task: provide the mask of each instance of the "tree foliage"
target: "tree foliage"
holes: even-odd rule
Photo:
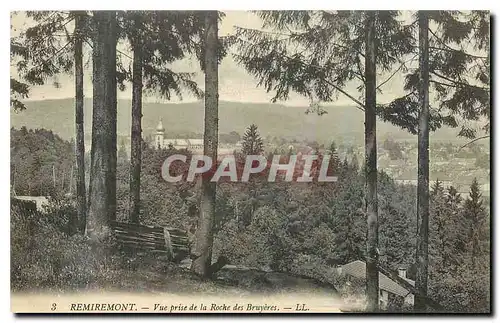
[[[346,92],[345,87],[348,83],[356,84],[359,92],[363,92],[365,79],[364,71],[365,25],[366,12],[358,11],[264,11],[255,13],[263,20],[263,30],[237,28],[235,44],[236,48],[235,58],[248,72],[257,77],[258,84],[274,94],[273,101],[288,99],[290,92],[294,92],[309,98],[313,102],[331,102],[336,100],[339,94],[345,95],[353,101],[360,109],[364,109],[363,99],[358,99],[356,94]],[[376,62],[381,71],[390,71],[395,63],[400,63],[404,66],[403,57],[413,51],[413,25],[405,25],[399,20],[397,11],[376,11],[377,56]],[[380,106],[377,113],[386,120],[401,126],[415,127],[415,120],[406,120],[404,115],[387,111],[385,106]],[[381,91],[386,80],[378,83],[377,89]]]
[[[62,139],[50,131],[43,129],[28,130],[24,127],[18,130],[12,128],[10,132],[11,142],[11,184],[14,190],[17,195],[45,196],[56,196],[60,197],[72,190],[74,192],[75,188],[74,183],[70,178],[72,165],[74,165],[74,160],[73,153],[74,145]]]
[[[431,106],[431,131],[443,125],[454,127],[460,126],[459,136],[470,138],[476,137],[478,130],[475,121],[486,121],[482,129],[489,134],[490,104],[490,66],[489,59],[490,47],[489,43],[490,35],[489,13],[485,11],[472,11],[468,12],[454,11],[433,11],[428,13],[432,25],[429,30],[430,37],[429,42],[429,67],[431,91],[435,96],[436,103]],[[406,75],[404,87],[408,94],[391,102],[388,107],[394,111],[406,112],[416,116],[418,104],[418,68]]]
[[[482,200],[476,180],[471,183],[469,196],[464,202],[457,193],[455,188],[451,187],[445,190],[440,183],[434,184],[431,199],[430,256],[429,290],[431,296],[439,300],[448,310],[456,312],[488,312],[490,307],[489,293],[490,269],[490,254],[489,250],[490,240],[489,234],[490,228],[489,218],[485,210],[482,206]]]
[[[262,153],[264,149],[263,148],[263,141],[258,131],[258,127],[254,124],[251,124],[247,129],[242,138],[242,150],[243,154],[250,155],[258,155]]]

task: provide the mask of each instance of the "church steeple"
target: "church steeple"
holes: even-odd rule
[[[161,148],[163,147],[163,143],[165,130],[162,123],[162,119],[161,116],[158,124],[156,128],[155,139],[155,144],[156,148]]]
[[[164,133],[165,131],[165,130],[162,123],[162,119],[161,116],[158,124],[156,128],[156,131],[159,132]]]

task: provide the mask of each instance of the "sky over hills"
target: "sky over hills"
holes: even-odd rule
[[[256,123],[264,134],[289,136],[294,135],[328,140],[332,135],[363,136],[363,113],[353,108],[353,101],[340,93],[336,101],[321,104],[326,106],[329,113],[322,117],[304,115],[310,100],[292,93],[289,100],[275,104],[269,103],[274,93],[268,93],[262,88],[257,88],[257,80],[238,65],[230,53],[219,66],[219,97],[221,101],[221,131],[237,131],[242,133],[249,124]],[[74,132],[73,117],[74,78],[70,75],[62,75],[57,78],[58,88],[50,80],[45,86],[32,86],[27,111],[19,113],[11,113],[12,127],[25,125],[29,128],[43,127],[59,132],[66,138],[72,137]],[[202,103],[186,94],[182,100],[174,96],[171,101],[167,101],[153,94],[146,94],[144,98],[144,130],[154,129],[160,116],[164,117],[164,123],[176,132],[183,131],[199,132],[203,118]],[[260,29],[262,25],[260,18],[253,13],[245,11],[225,11],[226,15],[219,27],[219,36],[234,34],[235,26]],[[386,103],[403,94],[404,73],[379,72],[377,84],[384,83],[382,93],[377,93],[377,103]],[[119,109],[118,131],[123,135],[129,134],[130,128],[130,114],[131,84],[123,91],[118,91]],[[196,73],[195,80],[202,89],[204,85],[204,77],[199,68],[199,63],[194,59],[185,59],[174,63],[172,67],[175,71]],[[91,74],[91,62],[87,60],[85,68],[84,94],[86,98],[86,125],[90,125],[92,89]],[[11,35],[16,36],[33,23],[22,12],[11,16]],[[380,122],[378,127],[379,139],[388,134],[394,134],[399,138],[411,139],[416,137],[391,125]],[[455,140],[458,129],[444,129],[436,133],[436,138]],[[344,89],[363,102],[363,93],[357,90],[358,84],[348,83]],[[126,54],[131,53],[127,44],[121,43],[117,46],[121,52]],[[403,11],[400,18],[405,21],[411,21],[411,12]],[[11,74],[16,76],[16,70],[11,62]],[[126,64],[128,58],[123,55],[122,60]],[[297,109],[285,109],[285,106],[292,106]],[[384,81],[391,75],[389,82]],[[88,47],[86,53],[91,53]],[[90,127],[85,131],[89,133]]]
[[[237,64],[230,53],[222,62],[219,68],[219,83],[220,99],[226,101],[260,103],[269,102],[273,95],[262,88],[257,88],[257,80],[246,72],[244,68]],[[58,88],[53,85],[53,81],[49,81],[45,86],[32,86],[29,100],[60,99],[74,97],[74,78],[70,75],[62,75],[57,77]],[[245,11],[226,11],[226,15],[219,27],[219,36],[234,34],[234,26],[259,29],[262,24],[260,18],[253,13]],[[390,81],[385,84],[383,93],[378,95],[378,101],[382,103],[389,102],[394,98],[403,94],[402,87],[403,80],[402,75],[395,75]],[[204,85],[204,77],[199,68],[199,64],[193,59],[186,59],[175,63],[172,67],[175,71],[196,73],[195,79],[202,89]],[[22,12],[11,17],[11,35],[15,36],[32,24]],[[84,93],[87,98],[92,97],[91,64],[87,64],[85,68]],[[308,105],[310,100],[292,93],[289,100],[281,103],[287,105],[303,106]],[[352,101],[346,97],[340,94],[337,100],[330,103],[336,105],[352,105]],[[356,91],[357,84],[347,84],[346,90],[357,97],[363,94]],[[126,90],[117,94],[120,99],[131,99],[131,89],[129,85]],[[148,95],[144,101],[161,103],[166,101],[154,95]],[[130,52],[127,44],[119,44],[118,49],[126,54]],[[183,101],[190,102],[197,100],[185,94]],[[390,73],[381,73],[379,76],[381,80],[385,79]],[[17,73],[11,63],[11,73],[14,77]],[[179,98],[173,97],[171,101],[179,102]],[[123,56],[123,61],[127,62],[128,58]],[[68,25],[69,29],[74,28]]]

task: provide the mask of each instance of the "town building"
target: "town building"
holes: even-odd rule
[[[402,301],[403,305],[409,306],[413,306],[414,302],[414,296],[411,292],[401,285],[388,277],[382,273],[379,272],[379,297],[380,309],[385,310],[387,309],[390,302],[398,298]],[[356,260],[338,268],[339,272],[342,274],[360,279],[366,279],[366,263],[360,260]],[[406,277],[406,269],[401,267],[398,271],[399,276],[412,285],[415,286],[415,281],[411,280]],[[394,303],[398,303],[395,300]]]
[[[202,154],[204,149],[204,145],[203,138],[192,138],[188,139],[176,138],[165,138],[165,129],[162,122],[161,117],[155,130],[154,135],[154,141],[150,144],[157,149],[165,149],[172,148],[180,150],[185,149],[190,151],[194,154]],[[223,156],[232,154],[236,151],[241,150],[241,143],[239,142],[233,145],[219,143],[218,148],[218,157],[220,160]]]
[[[160,119],[155,131],[154,138],[153,146],[158,149],[162,149],[162,148],[166,149],[170,148],[181,149],[185,149],[189,150],[193,152],[203,152],[203,139],[191,139],[169,138],[165,138],[165,129],[162,123],[162,120]]]

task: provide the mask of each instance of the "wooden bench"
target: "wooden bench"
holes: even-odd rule
[[[189,256],[190,252],[190,243],[186,231],[177,228],[152,226],[113,221],[110,223],[112,229],[119,244],[126,249],[131,250],[139,250],[148,252],[165,254],[171,260],[175,262],[179,262]]]

